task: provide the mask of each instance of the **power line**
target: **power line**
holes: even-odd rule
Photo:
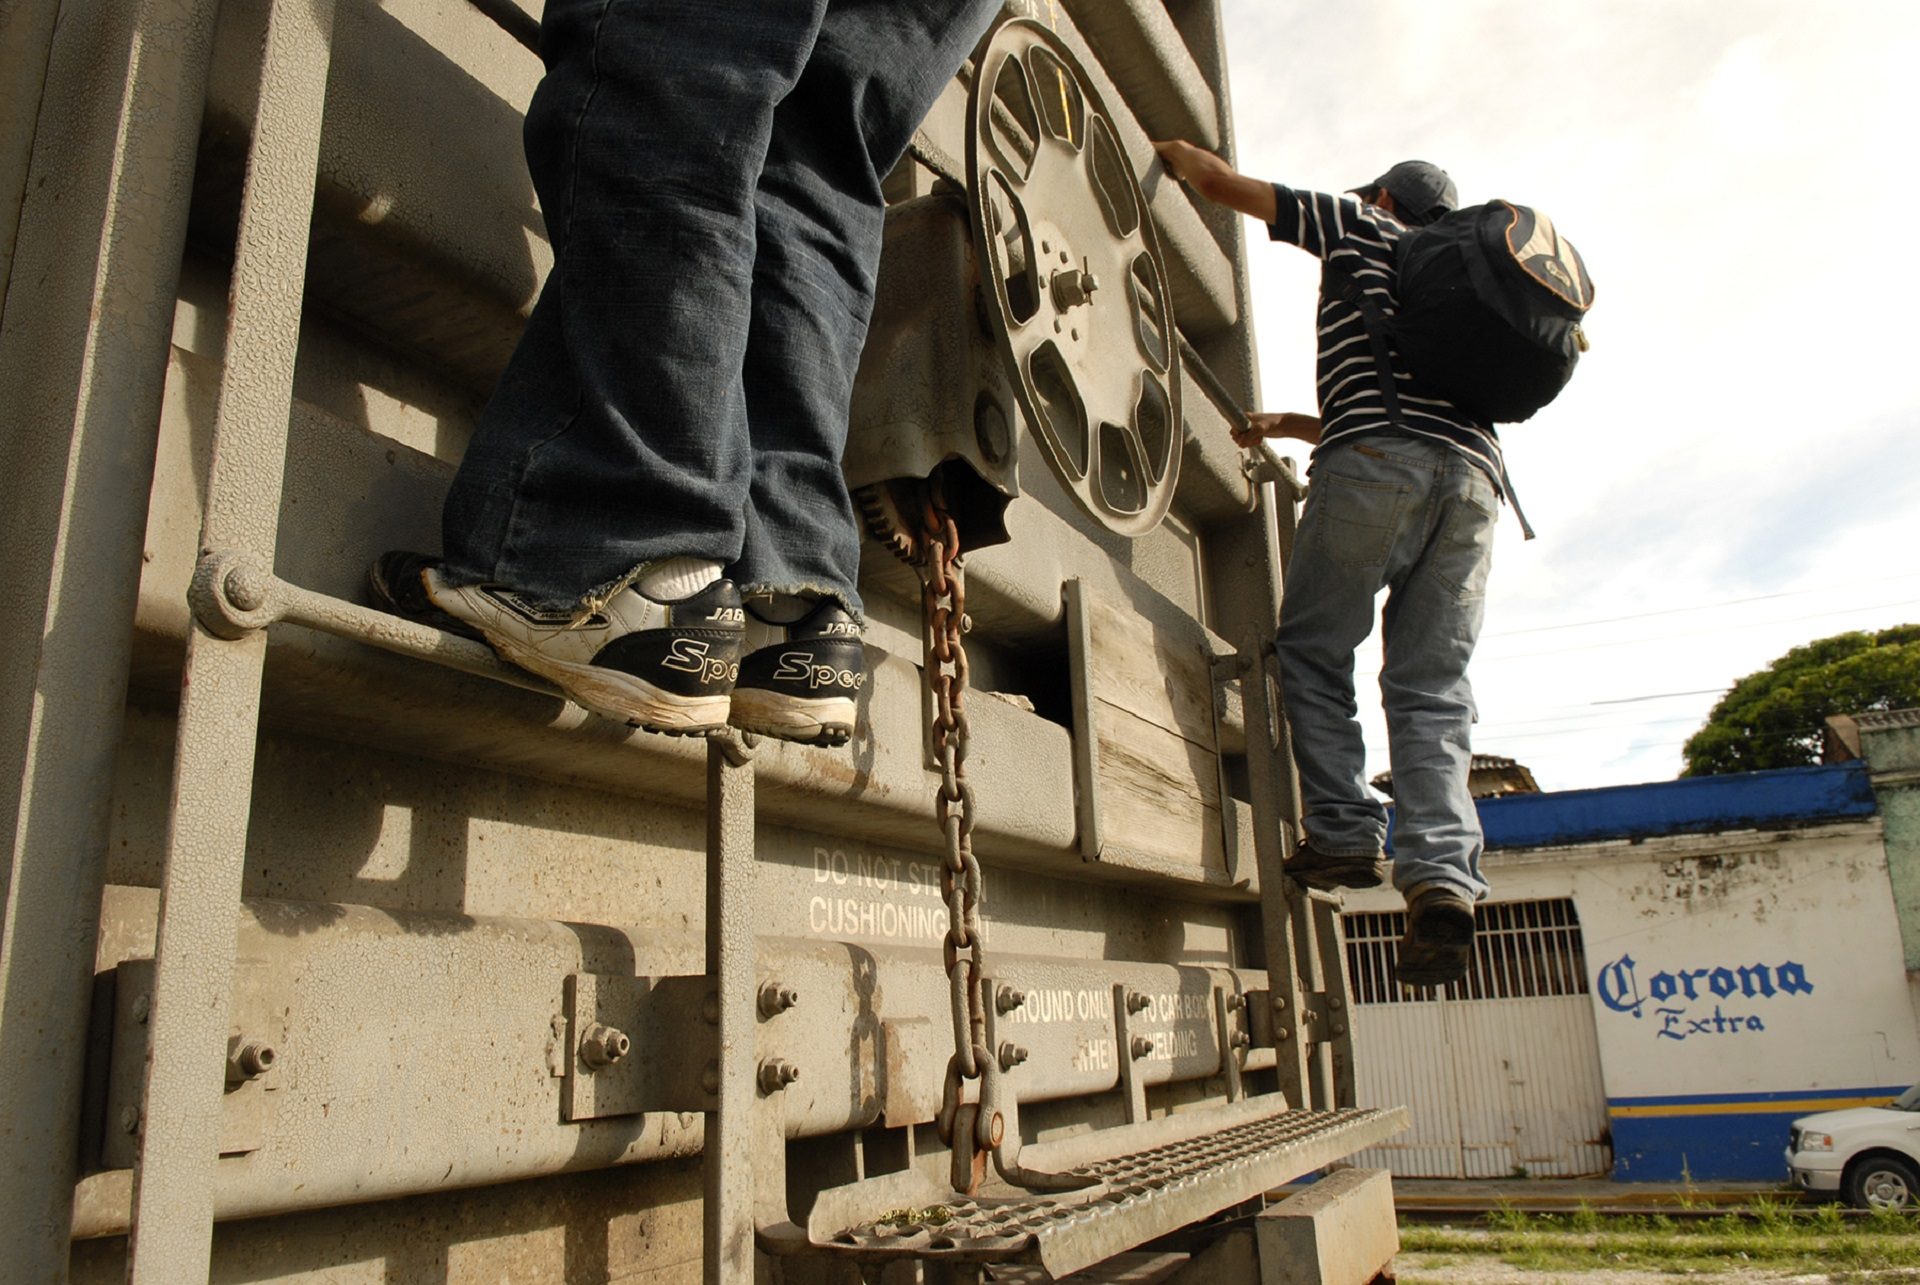
[[[1806,589],[1793,590],[1698,605],[1660,609],[1606,618],[1561,623],[1487,633],[1486,638],[1506,637],[1615,623],[1676,614],[1720,609],[1783,598],[1836,591],[1903,580],[1920,579],[1920,572],[1911,572]]]
[[[1702,723],[1702,718],[1677,718],[1671,719],[1581,727],[1570,727],[1553,730],[1501,735],[1496,738],[1502,742],[1579,735],[1589,735],[1606,732],[1625,731],[1637,728]],[[1479,728],[1474,735],[1479,739]]]
[[[1598,642],[1542,652],[1522,653],[1483,657],[1483,661],[1506,661],[1557,656],[1596,650],[1682,640],[1725,632],[1722,626],[1671,634]],[[1893,602],[1858,606],[1800,616],[1751,623],[1745,628],[1754,629],[1882,610],[1920,605],[1920,598]]]
[[[1729,689],[1725,687],[1710,689],[1698,689],[1691,691],[1652,694],[1632,697],[1598,700],[1588,703],[1594,705],[1614,705],[1701,695],[1720,695]]]

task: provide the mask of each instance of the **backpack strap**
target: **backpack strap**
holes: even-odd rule
[[[1385,315],[1353,275],[1323,262],[1322,287],[1353,306],[1360,314],[1369,340],[1385,409],[1390,423],[1404,431],[1406,427],[1401,409],[1388,336],[1389,327]],[[1507,473],[1503,454],[1496,445],[1495,465],[1499,487],[1518,519],[1525,539],[1535,539],[1535,534],[1522,509],[1516,492]]]
[[[1396,427],[1405,428],[1393,370],[1386,317],[1353,275],[1323,262],[1322,289],[1332,293],[1355,308],[1360,314],[1370,343],[1378,382],[1389,421]]]

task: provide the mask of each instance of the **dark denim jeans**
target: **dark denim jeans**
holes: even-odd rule
[[[745,590],[826,593],[857,613],[858,530],[840,468],[852,384],[870,315],[884,216],[881,184],[934,100],[998,9],[1000,0],[547,0],[540,41],[547,70],[527,113],[524,144],[556,259],[535,309],[462,462],[442,518],[447,575],[456,583],[501,582],[544,606],[573,605],[655,559],[687,555],[720,561]]]
[[[1366,782],[1362,733],[1355,719],[1354,650],[1372,630],[1379,592],[1386,588],[1381,689],[1388,734],[1395,805],[1393,878],[1402,892],[1441,882],[1474,901],[1488,891],[1481,870],[1482,832],[1469,788],[1470,726],[1476,712],[1466,671],[1480,630],[1498,503],[1494,482],[1481,468],[1439,442],[1383,433],[1316,452],[1312,481],[1287,575],[1277,654],[1306,813],[1305,827],[1316,849],[1332,854],[1377,854],[1386,832],[1386,812]]]

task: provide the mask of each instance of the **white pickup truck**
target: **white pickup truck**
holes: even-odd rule
[[[1806,1191],[1841,1192],[1849,1203],[1859,1208],[1920,1208],[1920,1084],[1916,1084],[1887,1106],[1851,1108],[1803,1116],[1792,1123],[1786,1158],[1793,1184]]]

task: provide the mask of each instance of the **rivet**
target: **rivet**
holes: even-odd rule
[[[708,1094],[718,1094],[720,1087],[720,1072],[718,1063],[710,1060],[702,1074],[702,1087],[704,1092]]]
[[[138,1107],[128,1106],[121,1112],[120,1123],[123,1131],[130,1135],[139,1133],[140,1123],[140,1113]]]
[[[149,1020],[151,1009],[151,997],[145,993],[141,993],[132,1000],[131,1011],[133,1019],[140,1024],[146,1024]]]

